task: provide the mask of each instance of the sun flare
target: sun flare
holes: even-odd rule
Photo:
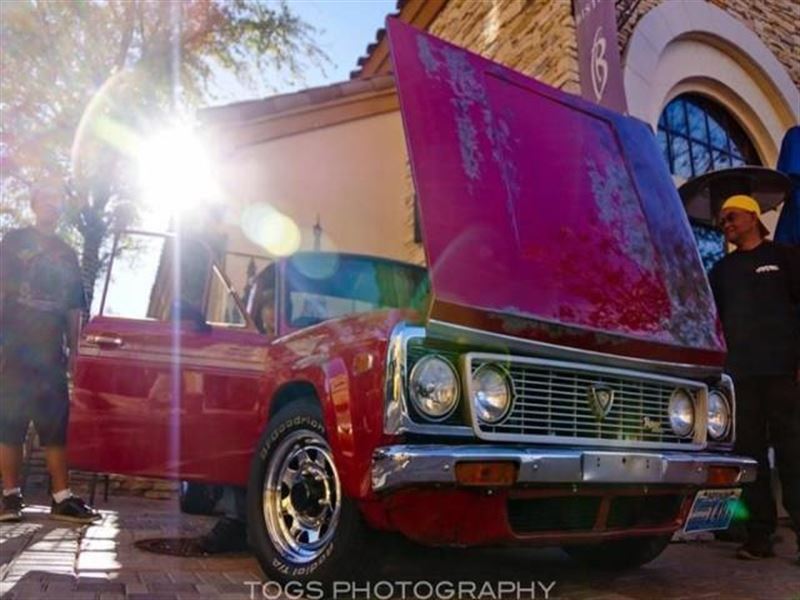
[[[181,213],[219,199],[219,188],[214,165],[207,152],[202,140],[188,127],[181,127],[163,131],[143,141],[140,145],[137,158],[139,183],[144,204],[150,212],[159,218],[180,218]]]

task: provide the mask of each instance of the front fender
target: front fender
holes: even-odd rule
[[[391,330],[407,315],[401,311],[385,311],[330,321],[278,339],[271,346],[264,395],[267,399],[260,416],[264,423],[285,386],[301,383],[307,389],[312,388],[321,406],[325,425],[339,473],[344,494],[355,499],[369,499],[372,493],[370,471],[374,449],[399,440],[383,433],[386,353]]]

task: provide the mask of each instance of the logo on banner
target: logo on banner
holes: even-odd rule
[[[607,43],[605,38],[602,34],[602,27],[598,27],[594,35],[591,51],[591,76],[594,93],[597,101],[601,101],[608,79],[609,69],[607,61],[605,56]]]

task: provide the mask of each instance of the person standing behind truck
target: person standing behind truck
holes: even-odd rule
[[[746,541],[737,552],[738,558],[755,560],[774,556],[771,537],[777,526],[776,502],[771,489],[768,445],[774,446],[778,470],[782,483],[783,501],[798,538],[798,561],[800,561],[800,248],[781,245],[767,240],[768,231],[760,220],[760,207],[752,197],[737,194],[724,201],[718,221],[727,242],[737,249],[726,256],[711,270],[709,277],[728,346],[726,369],[734,379],[737,405],[736,452],[758,459],[757,481],[745,487],[743,499],[749,512]]]

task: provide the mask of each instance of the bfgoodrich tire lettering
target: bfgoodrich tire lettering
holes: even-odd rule
[[[250,543],[263,570],[269,577],[281,581],[329,581],[356,576],[361,554],[366,542],[366,532],[355,504],[342,495],[337,472],[326,436],[320,408],[313,400],[299,399],[289,404],[272,417],[258,444],[251,467],[248,489],[248,534]]]

